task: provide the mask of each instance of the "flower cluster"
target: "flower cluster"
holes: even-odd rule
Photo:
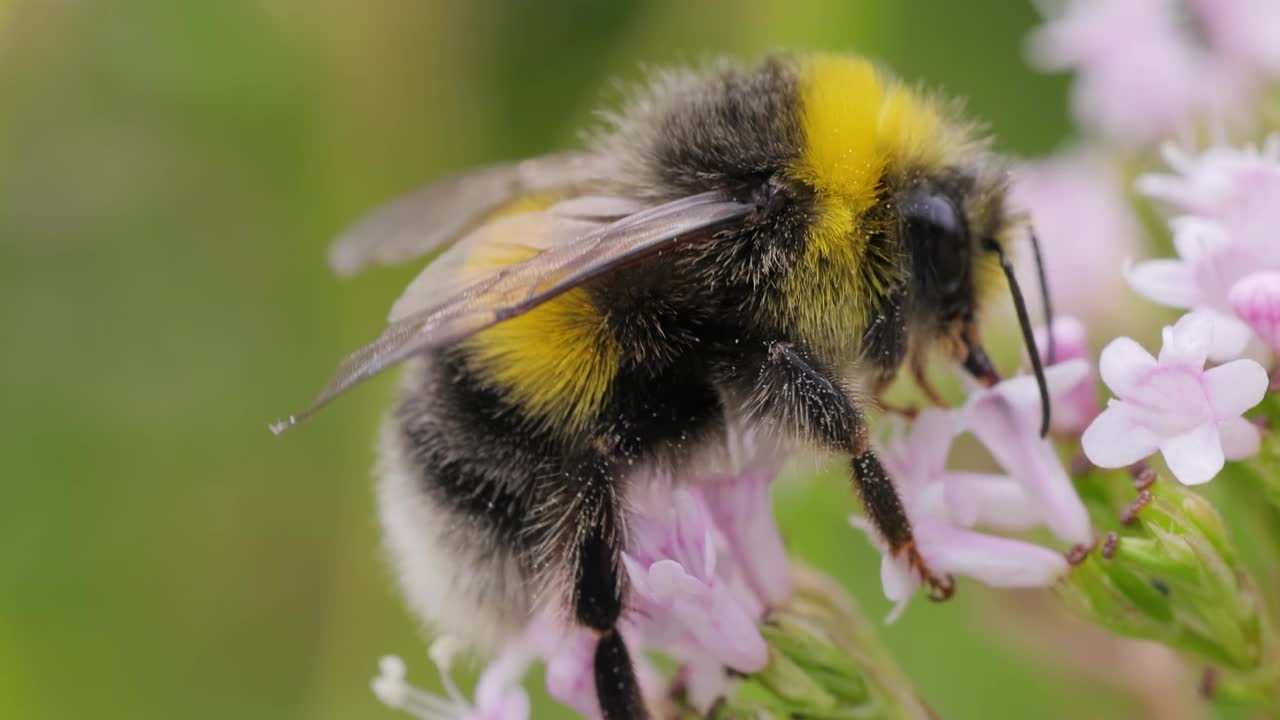
[[[1033,377],[1019,376],[987,389],[974,389],[964,407],[952,410],[929,409],[920,413],[908,432],[899,422],[881,450],[883,461],[902,497],[920,554],[935,571],[972,577],[996,587],[1044,587],[1065,574],[1068,568],[1062,554],[1030,542],[979,531],[977,527],[1008,533],[1044,526],[1066,544],[1089,543],[1092,537],[1088,515],[1049,439],[1038,437],[1039,398]],[[1006,474],[949,470],[946,466],[953,441],[963,432],[972,432],[984,445]],[[897,604],[890,618],[896,618],[919,584],[903,559],[886,553],[881,567],[885,596]],[[1049,367],[1046,373],[1052,397],[1064,402],[1090,374],[1086,361],[1074,359]],[[879,539],[861,517],[850,519],[876,543]]]
[[[1151,174],[1140,177],[1137,185],[1142,192],[1168,206],[1177,259],[1156,259],[1137,264],[1127,274],[1136,292],[1160,304],[1200,311],[1213,320],[1210,357],[1219,361],[1239,356],[1249,341],[1251,330],[1273,351],[1277,349],[1275,329],[1280,298],[1280,243],[1276,243],[1276,229],[1280,220],[1280,136],[1272,136],[1261,149],[1216,147],[1194,156],[1170,146],[1165,149],[1164,156],[1176,175]]]
[[[1074,0],[1049,4],[1049,22],[1031,37],[1031,59],[1045,69],[1074,69],[1073,108],[1082,124],[1112,141],[1140,145],[1186,128],[1192,120],[1207,117],[1219,120],[1238,120],[1252,107],[1267,78],[1280,73],[1280,53],[1274,40],[1280,33],[1280,6],[1269,0]]]
[[[633,502],[628,519],[628,548],[622,559],[630,581],[631,593],[621,631],[633,655],[642,688],[654,708],[664,702],[666,686],[641,653],[655,650],[681,662],[681,687],[693,706],[704,710],[725,694],[731,673],[745,674],[763,671],[770,653],[758,626],[767,608],[782,602],[792,593],[791,568],[772,514],[768,488],[780,465],[770,452],[757,448],[748,436],[737,436],[732,472],[712,474],[675,488],[667,477],[651,477],[642,496]],[[511,639],[481,675],[473,702],[467,700],[448,677],[454,647],[447,638],[438,640],[431,655],[441,673],[448,697],[438,697],[405,684],[403,663],[393,658],[384,661],[382,675],[374,681],[374,691],[387,705],[430,720],[522,720],[528,717],[529,701],[519,682],[536,659],[546,663],[546,685],[551,696],[588,718],[600,717],[592,666],[596,637],[587,631],[572,627],[553,610],[543,610],[532,620],[522,636]]]
[[[1226,138],[1242,134],[1252,138],[1266,121],[1259,109],[1280,74],[1280,4],[1269,0],[1063,0],[1043,3],[1049,20],[1031,39],[1031,56],[1044,68],[1074,70],[1073,107],[1085,135],[1059,157],[1023,164],[1015,176],[1013,198],[1040,231],[1058,306],[1080,313],[1094,330],[1132,319],[1113,311],[1117,275],[1148,301],[1189,311],[1162,332],[1161,348],[1155,357],[1129,336],[1117,337],[1101,351],[1097,373],[1114,396],[1083,428],[1078,447],[1091,463],[1078,463],[1077,479],[1101,538],[1071,553],[1072,573],[1054,590],[1078,614],[1122,636],[1154,640],[1207,664],[1201,694],[1279,712],[1280,644],[1258,610],[1268,605],[1240,561],[1217,510],[1189,488],[1224,475],[1265,523],[1275,523],[1263,498],[1279,497],[1274,433],[1244,414],[1262,403],[1271,423],[1280,418],[1274,398],[1266,401],[1274,380],[1258,361],[1280,354],[1280,212],[1280,135],[1256,145],[1233,146]],[[1143,241],[1130,191],[1164,214],[1175,257],[1132,262]],[[1141,174],[1132,185],[1123,179],[1157,160],[1152,151],[1158,145],[1169,172]],[[1158,453],[1176,483],[1156,482],[1163,472],[1145,460]],[[1188,151],[1189,139],[1208,136],[1215,141],[1204,151]],[[1098,265],[1102,268],[1073,267],[1071,258]]]

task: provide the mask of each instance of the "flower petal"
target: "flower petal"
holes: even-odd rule
[[[1197,313],[1205,313],[1210,317],[1211,323],[1210,337],[1207,349],[1209,359],[1219,363],[1241,357],[1253,335],[1251,328],[1240,319],[1232,315],[1210,310],[1201,310]]]
[[[1038,507],[1042,522],[1060,538],[1072,542],[1088,542],[1092,535],[1086,510],[1049,440],[1039,437],[1036,425],[1025,421],[1025,416],[1017,411],[999,394],[987,393],[974,402],[969,412],[970,428],[1001,466],[1024,486]]]
[[[1067,316],[1054,317],[1051,328],[1042,327],[1035,329],[1034,336],[1037,347],[1043,355],[1042,360],[1048,363],[1047,351],[1049,338],[1054,341],[1055,356],[1052,365],[1075,359],[1085,359],[1089,357],[1089,350],[1086,331],[1083,323],[1075,317]]]
[[[945,504],[948,517],[960,527],[973,527],[977,525],[995,530],[1020,531],[1032,528],[1042,523],[1038,508],[1021,483],[1007,476],[981,473],[957,472],[948,474],[945,480]]]
[[[1236,417],[1220,422],[1218,428],[1225,458],[1229,460],[1242,460],[1256,455],[1260,450],[1261,435],[1258,427],[1244,418]]]
[[[1265,369],[1255,361],[1247,359],[1240,359],[1210,369],[1203,374],[1205,389],[1216,417],[1220,420],[1239,416],[1262,401],[1270,384],[1270,379]]]
[[[1182,260],[1156,259],[1142,262],[1127,269],[1125,274],[1130,286],[1140,295],[1159,304],[1179,308],[1190,308],[1200,303],[1203,297],[1191,266]]]
[[[1160,450],[1170,470],[1179,481],[1187,485],[1196,485],[1205,483],[1213,479],[1223,468],[1225,461],[1224,450],[1216,424],[1205,423],[1177,436],[1164,440],[1160,444]]]
[[[545,682],[549,694],[557,701],[572,708],[585,718],[601,717],[595,686],[593,663],[595,640],[590,634],[582,633],[566,639],[559,650],[546,659]]]
[[[1156,359],[1137,342],[1127,337],[1119,337],[1107,345],[1101,353],[1099,361],[1099,370],[1102,380],[1113,393],[1119,396],[1124,396],[1134,387],[1143,375],[1155,369],[1157,365]]]
[[[1172,327],[1165,327],[1162,334],[1163,343],[1158,357],[1158,363],[1163,368],[1179,367],[1198,372],[1202,370],[1209,351],[1214,346],[1216,314],[1208,311],[1196,311],[1183,315]]]
[[[1090,462],[1104,468],[1119,468],[1128,466],[1152,454],[1158,449],[1159,439],[1150,431],[1134,422],[1121,401],[1113,401],[1112,405],[1099,414],[1084,432],[1082,438],[1082,447]]]
[[[771,604],[779,603],[790,595],[792,587],[791,569],[783,541],[773,517],[773,509],[770,500],[770,482],[777,473],[778,464],[770,462],[752,464],[737,474],[714,478],[702,484],[703,493],[713,519],[725,538],[732,556],[754,592],[765,602]]]
[[[960,430],[956,414],[952,412],[931,408],[919,413],[912,425],[909,443],[914,453],[918,453],[920,466],[931,472],[939,471],[944,467],[953,442]]]
[[[1247,276],[1233,285],[1229,293],[1229,300],[1237,317],[1249,325],[1253,330],[1273,352],[1280,351],[1280,272],[1259,272]]]
[[[724,665],[743,673],[756,672],[763,669],[768,661],[768,647],[756,624],[755,618],[748,614],[730,593],[722,591],[713,591],[707,602],[677,607],[677,612],[682,615],[686,627],[703,648]]]
[[[1069,567],[1064,557],[1058,553],[1034,544],[951,527],[943,524],[929,523],[917,528],[917,540],[922,554],[935,570],[972,577],[994,587],[1043,587],[1051,584],[1068,571]]]

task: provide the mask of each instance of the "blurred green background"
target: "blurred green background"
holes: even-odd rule
[[[376,334],[386,307],[415,269],[380,270],[340,283],[325,268],[325,245],[344,225],[381,200],[449,170],[569,147],[614,78],[637,79],[646,65],[696,61],[716,52],[750,56],[771,48],[856,49],[968,100],[973,113],[990,120],[1002,149],[1023,155],[1049,152],[1066,137],[1065,78],[1036,75],[1023,62],[1023,37],[1038,20],[1029,2],[939,3],[928,0],[863,2],[462,2],[372,1],[0,0],[0,325],[6,333],[0,425],[0,718],[390,718],[367,690],[380,654],[401,654],[417,683],[434,683],[421,639],[395,593],[379,552],[370,478],[374,424],[392,389],[386,377],[350,395],[295,433],[275,439],[265,425],[309,399],[342,354]],[[939,607],[920,602],[883,634],[925,696],[944,718],[1131,717],[1126,696],[1034,651],[1051,640],[1030,634],[1017,618],[1038,612],[1034,597],[997,600],[967,582],[956,601]],[[784,488],[779,507],[795,550],[845,581],[875,616],[884,614],[875,553],[843,520],[855,501],[835,479]],[[566,717],[539,694],[536,718]]]

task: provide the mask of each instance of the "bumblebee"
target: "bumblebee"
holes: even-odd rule
[[[736,422],[778,440],[843,455],[866,512],[892,552],[907,559],[936,600],[952,594],[952,579],[934,572],[917,552],[904,507],[868,440],[867,414],[904,367],[931,393],[922,368],[935,349],[988,385],[999,378],[979,340],[979,302],[1006,277],[1037,374],[1047,423],[1048,403],[1026,312],[1003,250],[1025,226],[1005,205],[1007,173],[975,126],[965,121],[953,103],[904,84],[863,58],[846,56],[776,56],[748,67],[716,63],[697,72],[660,72],[586,141],[584,150],[495,166],[439,181],[382,208],[338,239],[329,258],[339,273],[420,258],[447,246],[394,303],[385,332],[346,359],[311,408],[274,428],[281,431],[361,380],[407,360],[400,402],[384,423],[381,444],[380,510],[391,554],[412,607],[427,621],[483,648],[521,630],[535,610],[550,605],[598,636],[593,671],[602,714],[611,720],[646,717],[627,647],[618,631],[628,582],[619,557],[627,538],[624,510],[638,469],[659,466],[678,478]]]

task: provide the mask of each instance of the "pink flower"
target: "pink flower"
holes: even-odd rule
[[[1048,585],[1067,571],[1067,564],[1061,554],[1035,544],[976,531],[974,527],[983,526],[999,530],[1022,530],[1039,524],[1044,516],[1021,482],[1003,475],[947,471],[945,465],[953,440],[961,430],[962,413],[928,409],[918,416],[907,435],[899,429],[882,449],[881,456],[900,493],[912,524],[917,550],[935,572],[969,576],[996,587],[1036,587]],[[896,604],[888,620],[896,619],[920,583],[903,558],[890,556],[879,537],[862,517],[850,517],[851,524],[865,531],[884,553],[880,572],[885,596]]]
[[[1082,432],[1101,410],[1096,389],[1096,377],[1090,365],[1085,374],[1073,385],[1056,398],[1052,405],[1051,427],[1058,432],[1068,434],[1077,434]],[[1083,360],[1089,357],[1089,349],[1084,325],[1074,317],[1060,316],[1053,320],[1052,333],[1055,365],[1075,360]],[[1050,333],[1040,327],[1035,334],[1036,345],[1044,362],[1048,365],[1048,356]]]
[[[1250,68],[1261,74],[1280,74],[1280,4],[1272,0],[1190,0],[1189,4],[1210,45],[1217,53],[1242,66]]]
[[[721,532],[734,561],[752,591],[767,605],[780,603],[792,594],[791,568],[781,535],[774,520],[769,485],[782,466],[775,459],[759,457],[739,472],[710,477],[698,484],[714,522]]]
[[[1268,271],[1251,274],[1234,284],[1229,294],[1229,299],[1237,317],[1246,323],[1274,354],[1280,355],[1280,272]]]
[[[1250,328],[1236,316],[1231,299],[1232,288],[1245,277],[1259,271],[1280,270],[1280,243],[1275,242],[1276,228],[1280,222],[1280,135],[1269,138],[1261,152],[1253,148],[1214,147],[1194,158],[1171,146],[1164,149],[1165,157],[1178,175],[1146,175],[1138,179],[1138,190],[1167,203],[1176,215],[1171,221],[1174,245],[1180,257],[1176,260],[1160,259],[1140,263],[1129,270],[1129,282],[1138,293],[1160,304],[1206,312],[1213,325],[1208,357],[1217,361],[1238,357],[1249,341]]]
[[[977,437],[1006,472],[1019,481],[1032,503],[1037,523],[1048,527],[1058,538],[1074,544],[1091,542],[1092,534],[1087,512],[1049,439],[1039,437],[1041,406],[1037,384],[1033,376],[1021,375],[1001,382],[991,388],[974,388],[963,410],[964,426]],[[1089,364],[1080,358],[1046,367],[1045,374],[1052,403],[1061,403],[1065,395],[1076,389],[1089,375]]]
[[[756,672],[767,664],[768,648],[756,625],[764,606],[735,568],[725,540],[714,522],[702,494],[696,489],[678,489],[645,512],[634,513],[630,519],[629,547],[623,558],[635,592],[636,624],[641,627],[648,647],[672,649],[676,657],[705,654],[740,672]]]
[[[597,640],[591,633],[581,631],[546,635],[546,639],[553,642],[544,648],[546,658],[545,681],[548,692],[557,702],[572,708],[585,718],[601,718],[602,714],[596,690],[594,674],[594,654]],[[632,662],[643,661],[633,649]]]
[[[692,480],[687,487],[673,489],[671,479],[656,472],[634,479],[642,487],[627,515],[628,549],[621,558],[631,580],[619,629],[630,653],[642,693],[655,707],[669,687],[643,653],[660,650],[678,662],[688,699],[704,711],[727,690],[730,680],[726,667],[741,673],[759,672],[767,664],[769,651],[757,625],[768,605],[784,601],[791,593],[791,569],[772,514],[768,486],[781,464],[773,446],[748,433],[730,432],[729,471]],[[478,681],[474,704],[466,699],[447,675],[455,644],[445,635],[432,646],[432,656],[441,671],[448,697],[440,697],[406,685],[402,663],[393,658],[384,662],[383,676],[374,681],[374,691],[384,703],[428,720],[526,720],[529,703],[519,681],[535,659],[546,662],[545,684],[552,697],[587,718],[601,718],[594,673],[595,634],[570,624],[555,607],[539,608],[519,636],[508,639]]]
[[[1028,212],[1041,246],[1056,310],[1091,320],[1109,317],[1114,309],[1114,299],[1124,287],[1123,261],[1136,255],[1144,244],[1144,233],[1125,197],[1124,183],[1114,166],[1097,153],[1077,148],[1043,160],[1021,164],[1014,169],[1010,206]],[[1018,252],[1018,269],[1023,289],[1037,288],[1038,279],[1030,249]],[[1039,292],[1023,290],[1034,315],[1039,313]]]
[[[550,696],[560,703],[575,710],[582,717],[597,720],[602,717],[595,684],[594,661],[597,637],[585,628],[567,626],[561,613],[545,608],[536,614],[523,636],[512,641],[504,655],[527,659],[540,658],[545,662],[545,685]],[[643,697],[651,706],[666,692],[666,685],[660,675],[643,653],[647,639],[631,624],[624,622],[620,629],[629,651]],[[491,665],[482,676],[477,695],[478,699]],[[499,656],[498,662],[502,662],[504,656]]]
[[[1191,313],[1163,331],[1163,345],[1157,360],[1130,338],[1117,338],[1103,350],[1100,361],[1102,379],[1117,396],[1082,435],[1083,450],[1092,462],[1104,468],[1125,467],[1160,450],[1173,475],[1186,485],[1206,483],[1222,469],[1225,459],[1241,459],[1257,453],[1260,439],[1258,429],[1240,415],[1263,399],[1269,383],[1266,371],[1253,360],[1241,359],[1204,371],[1213,332],[1213,320],[1200,313]]]
[[[1215,57],[1196,45],[1179,15],[1177,3],[1167,0],[1070,0],[1031,37],[1031,58],[1045,69],[1073,69],[1077,72],[1071,102],[1080,121],[1105,135],[1124,142],[1145,143],[1168,135],[1202,115],[1223,116],[1237,113],[1253,97],[1253,75],[1247,69]]]
[[[451,679],[450,668],[455,649],[447,637],[434,643],[430,653],[439,670],[448,698],[426,692],[407,683],[405,679],[406,669],[402,660],[394,656],[384,657],[380,662],[381,675],[372,682],[373,693],[388,707],[403,711],[421,720],[528,720],[530,713],[529,698],[519,683],[528,661],[516,656],[504,656],[486,668],[477,685],[475,704],[469,703]]]

